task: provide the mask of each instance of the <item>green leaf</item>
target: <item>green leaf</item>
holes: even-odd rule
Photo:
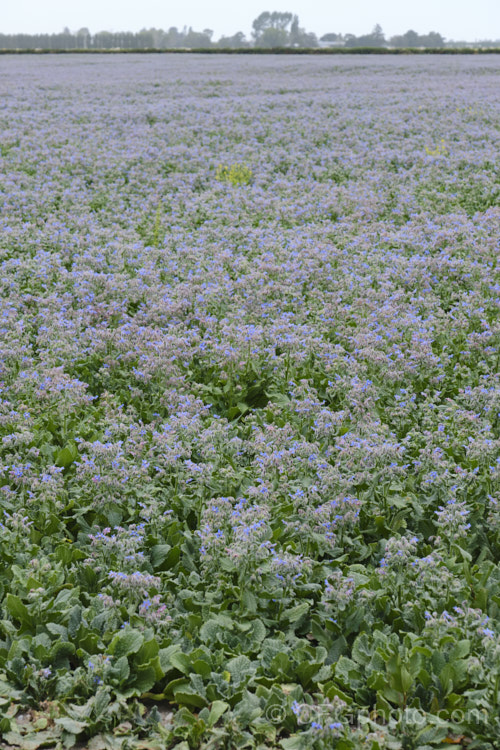
[[[170,659],[170,664],[184,674],[189,675],[192,670],[192,666],[190,657],[186,654],[178,652],[171,654]]]
[[[22,623],[32,625],[33,623],[31,616],[30,616],[27,608],[18,596],[8,593],[5,600],[5,606],[10,615],[15,619],[22,622]]]
[[[467,682],[467,680],[469,669],[469,664],[467,659],[457,659],[452,663],[454,676],[453,680],[453,684],[454,688],[461,687]]]
[[[304,750],[304,745],[303,738],[300,736],[294,735],[290,737],[282,740],[281,739],[280,744],[283,750]]]
[[[246,611],[250,613],[255,613],[257,609],[257,600],[255,595],[250,589],[246,588],[243,592],[242,597],[242,603]]]
[[[55,549],[55,555],[56,559],[62,562],[67,565],[72,561],[73,555],[73,551],[71,545],[66,543],[67,544],[59,544]]]
[[[381,692],[377,692],[376,705],[377,713],[386,721],[388,721],[393,712],[393,706],[382,696]]]
[[[179,689],[174,691],[174,698],[176,702],[180,705],[184,705],[193,706],[197,708],[202,708],[207,705],[207,701],[203,697],[196,693],[191,691],[189,687],[186,687],[186,689]]]
[[[370,639],[366,633],[361,633],[356,639],[353,644],[352,651],[352,659],[359,664],[365,666],[370,662],[373,650],[373,644],[370,648]]]
[[[220,700],[215,700],[212,704],[210,708],[210,712],[207,723],[209,727],[213,727],[229,707],[229,704],[225,702]]]
[[[270,667],[274,675],[282,677],[286,675],[290,667],[290,661],[289,656],[285,653],[280,653],[272,658]]]
[[[274,657],[278,654],[289,650],[289,647],[281,640],[272,638],[268,638],[263,641],[260,656],[261,662],[265,670],[269,669],[271,663]]]
[[[246,681],[249,676],[254,673],[255,667],[248,657],[244,655],[240,655],[230,660],[226,665],[226,669],[231,676],[231,684],[237,686]]]
[[[403,700],[403,696],[401,692],[390,686],[386,686],[381,690],[381,694],[385,699],[391,703],[398,705],[402,704]]]
[[[307,601],[302,603],[289,609],[285,610],[283,614],[283,618],[288,620],[291,624],[297,621],[302,617],[310,611],[310,605]]]
[[[117,660],[113,666],[112,672],[114,677],[120,682],[124,682],[129,677],[130,673],[130,668],[128,662],[127,656],[122,656]]]
[[[400,679],[402,690],[406,695],[410,689],[413,683],[413,679],[411,675],[406,668],[402,665],[400,675]]]
[[[138,630],[127,630],[120,631],[113,639],[109,647],[109,653],[118,659],[122,656],[127,656],[136,653],[142,646],[144,639],[143,635]]]
[[[329,660],[333,663],[337,662],[341,655],[347,651],[348,644],[344,636],[340,636],[335,639],[331,645],[328,655]]]
[[[204,642],[210,642],[218,639],[219,635],[222,635],[223,629],[220,622],[216,619],[213,618],[206,621],[202,626],[200,630],[200,639]]]
[[[58,451],[55,462],[55,465],[58,467],[66,468],[72,464],[78,455],[78,451],[77,447],[75,443],[68,443],[67,446]]]
[[[69,717],[64,717],[60,718],[56,718],[54,721],[57,725],[61,726],[65,731],[72,734],[77,735],[83,732],[86,728],[89,725],[85,722],[78,721]]]
[[[134,658],[134,662],[139,665],[144,664],[150,663],[152,659],[158,655],[159,651],[159,647],[157,641],[153,639],[144,643],[136,654]]]
[[[443,655],[439,650],[434,650],[431,659],[433,667],[435,672],[438,673],[442,670],[446,663],[445,657]]]
[[[123,737],[116,737],[110,734],[99,734],[92,738],[88,744],[86,750],[122,750],[123,746]]]
[[[447,738],[448,734],[448,730],[446,725],[441,726],[435,726],[427,727],[418,733],[418,746],[426,745],[429,743],[435,744],[437,743],[441,743]]]
[[[452,663],[447,663],[440,672],[439,677],[440,682],[445,695],[453,690],[454,669]]]
[[[139,695],[151,690],[156,682],[156,669],[152,666],[149,665],[144,667],[139,667],[134,673],[134,677],[133,686],[137,691]]]
[[[57,669],[69,669],[69,663],[68,658],[75,653],[75,647],[73,643],[58,640],[54,644],[49,653],[50,664]]]
[[[337,697],[344,701],[345,703],[350,704],[354,701],[347,693],[343,692],[340,688],[335,685],[331,685],[326,692],[326,696],[330,701]]]
[[[46,624],[47,630],[53,635],[59,636],[63,638],[67,638],[68,633],[67,632],[67,628],[57,623],[50,622]]]
[[[362,684],[362,674],[357,663],[345,656],[341,656],[335,666],[335,675],[341,678],[344,687],[349,688],[359,688]]]
[[[314,675],[318,672],[321,667],[321,663],[307,661],[303,661],[297,666],[296,671],[297,675],[298,675],[303,686],[307,686],[310,681]]]
[[[158,654],[162,670],[165,672],[172,668],[171,657],[173,654],[181,652],[181,646],[176,643],[162,649],[160,649]]]
[[[264,639],[266,635],[266,628],[264,624],[260,619],[257,619],[252,622],[252,629],[250,635],[253,644],[257,644],[261,643]]]
[[[211,673],[211,666],[205,661],[200,659],[196,659],[192,664],[192,668],[196,674],[198,674],[207,679]]]
[[[155,569],[160,568],[164,562],[167,558],[172,547],[168,544],[159,544],[152,547],[151,552],[151,563]]]
[[[1,739],[5,740],[9,748],[15,746],[19,748],[19,750],[37,750],[42,746],[53,745],[54,737],[53,732],[42,731],[28,735],[23,734],[23,735],[13,731],[8,731],[4,734],[2,731]]]
[[[69,611],[68,624],[68,633],[70,638],[74,639],[81,623],[82,619],[82,609],[80,605],[76,605]]]
[[[461,659],[469,655],[471,645],[469,640],[464,639],[459,641],[455,646],[451,652],[450,657],[450,661],[452,662],[455,660]]]

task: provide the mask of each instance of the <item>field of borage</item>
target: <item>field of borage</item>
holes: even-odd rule
[[[4,749],[85,748],[92,750],[258,750],[427,750],[448,745],[475,750],[500,747],[500,299],[499,57],[364,58],[141,56],[110,57],[4,57],[1,61],[0,199],[1,317],[0,727]]]

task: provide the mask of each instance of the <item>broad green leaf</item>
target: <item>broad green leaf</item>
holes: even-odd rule
[[[290,665],[290,660],[289,656],[285,653],[279,653],[272,659],[270,667],[274,675],[276,675],[282,678],[286,675],[289,669]]]
[[[297,621],[306,614],[310,611],[310,604],[306,602],[302,602],[302,603],[284,611],[283,618],[287,620],[291,623],[293,623]]]
[[[46,624],[46,628],[51,634],[59,636],[63,638],[67,638],[68,633],[66,627],[57,623],[50,622]]]
[[[413,683],[413,679],[412,676],[404,666],[401,667],[400,680],[403,693],[408,693]]]
[[[245,609],[250,613],[255,613],[257,608],[257,600],[255,595],[249,588],[245,588],[242,595],[242,603]]]
[[[358,664],[352,660],[344,656],[341,656],[335,666],[335,675],[341,678],[344,688],[359,688],[363,683],[363,678]]]
[[[432,726],[424,729],[418,733],[418,742],[419,746],[426,745],[431,742],[434,745],[438,743],[443,743],[448,735],[448,729],[446,725],[442,726]]]
[[[118,658],[131,655],[140,650],[144,640],[144,636],[139,631],[126,629],[119,632],[113,639],[109,647],[109,653]]]
[[[203,697],[198,694],[193,692],[188,688],[184,690],[179,689],[174,692],[174,700],[180,705],[184,705],[193,706],[197,708],[202,708],[207,705],[207,701]]]
[[[150,691],[156,683],[156,669],[152,666],[149,665],[144,667],[140,667],[135,670],[133,674],[133,686],[137,691],[139,695],[146,692]]]
[[[366,633],[361,633],[354,642],[352,648],[352,659],[359,664],[365,666],[371,661],[373,646],[370,646],[370,639]]]
[[[171,549],[171,546],[168,544],[159,544],[154,546],[151,550],[151,563],[155,569],[160,568],[168,556]]]
[[[67,446],[58,451],[55,462],[55,465],[59,467],[66,468],[72,464],[75,460],[78,455],[78,451],[77,447],[75,443],[68,443]]]
[[[192,668],[194,672],[200,675],[205,678],[208,678],[212,670],[210,665],[207,662],[200,659],[196,659],[192,664]]]
[[[75,638],[77,632],[79,628],[80,624],[82,620],[82,609],[80,605],[76,605],[69,611],[68,624],[68,633],[71,638]]]
[[[401,705],[403,702],[403,694],[394,688],[389,686],[385,686],[381,691],[381,696],[391,703],[398,705]]]
[[[165,648],[160,649],[158,654],[160,661],[161,667],[165,673],[174,666],[171,661],[171,656],[176,653],[181,653],[181,646],[178,644],[173,644]]]
[[[221,700],[217,700],[212,703],[210,709],[210,713],[207,722],[209,727],[213,727],[229,707],[229,704]]]
[[[10,615],[15,619],[22,622],[22,623],[32,625],[33,621],[26,607],[18,596],[8,593],[5,602],[5,606]]]
[[[77,735],[82,733],[88,725],[86,722],[81,722],[69,717],[63,717],[61,718],[57,718],[54,720],[57,725],[62,727],[66,732]]]
[[[248,657],[243,655],[234,658],[227,662],[226,667],[227,672],[231,675],[231,683],[237,686],[246,681],[247,677],[255,672],[255,667]]]
[[[136,654],[134,658],[134,662],[139,665],[149,663],[153,658],[157,656],[159,652],[159,648],[158,644],[156,640],[152,639],[144,643],[143,644]]]
[[[224,631],[219,621],[215,619],[211,619],[206,621],[203,625],[200,630],[200,639],[204,642],[210,642],[216,640],[219,635]]]
[[[4,735],[3,730],[0,736],[8,745],[0,745],[2,747],[14,748],[14,746],[20,750],[38,750],[38,748],[43,747],[52,746],[54,741],[54,733],[50,731],[30,732],[30,734],[24,734],[22,735],[17,732],[7,730],[7,731]]]
[[[192,666],[190,657],[186,654],[178,652],[171,654],[170,659],[170,664],[184,674],[189,675],[192,670]]]
[[[287,738],[280,741],[280,746],[285,750],[304,750],[305,745],[302,736],[294,735],[288,738]]]
[[[124,682],[129,677],[130,673],[130,669],[127,657],[122,655],[113,665],[113,674],[119,682]]]
[[[459,641],[455,646],[452,651],[450,655],[450,661],[461,659],[469,655],[470,651],[471,645],[469,640],[464,639]]]

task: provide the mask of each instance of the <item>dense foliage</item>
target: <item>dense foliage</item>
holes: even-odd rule
[[[499,253],[500,219],[498,58],[226,58],[131,56],[121,57],[3,58],[0,146],[1,371],[0,434],[0,727],[5,745],[33,750],[39,747],[140,748],[416,749],[454,744],[493,750],[500,742],[500,496]]]

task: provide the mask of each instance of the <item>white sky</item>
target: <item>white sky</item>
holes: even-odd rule
[[[214,30],[214,39],[242,31],[249,37],[253,20],[263,11],[289,11],[298,14],[301,26],[319,36],[327,32],[362,34],[369,33],[376,23],[380,24],[387,37],[413,29],[419,33],[438,31],[447,39],[474,41],[480,39],[500,39],[500,0],[387,0],[248,0],[235,6],[235,0],[184,0],[180,3],[169,0],[65,0],[2,0],[0,14],[0,33],[49,33],[61,31],[66,25],[73,31],[85,26],[93,33],[102,30],[118,31],[123,30],[135,31],[152,27],[162,28],[191,26],[198,31],[209,28]]]

